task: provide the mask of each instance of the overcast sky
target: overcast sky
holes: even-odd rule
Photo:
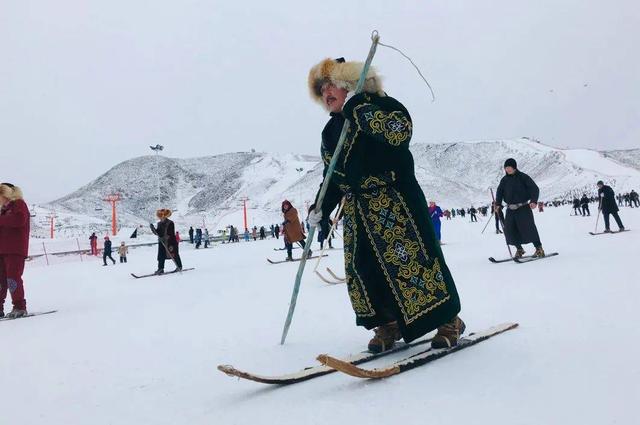
[[[379,29],[382,41],[403,49],[421,68],[435,89],[437,100],[431,104],[427,88],[407,61],[392,50],[380,47],[373,62],[384,77],[386,91],[407,105],[414,121],[414,141],[435,142],[509,138],[532,136],[554,146],[607,149],[640,147],[640,136],[640,5],[632,0],[533,0],[352,1],[340,0],[306,1],[128,0],[0,0],[0,180],[22,185],[29,202],[44,202],[69,193],[123,160],[151,153],[148,145],[164,144],[167,157],[190,157],[245,150],[318,154],[319,134],[328,116],[307,96],[306,77],[310,67],[327,56],[364,61],[370,46],[370,30]]]

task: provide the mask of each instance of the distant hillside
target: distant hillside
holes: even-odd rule
[[[289,199],[300,209],[313,200],[321,180],[322,167],[318,157],[301,155],[238,152],[200,158],[180,159],[149,156],[135,158],[118,164],[93,181],[64,197],[43,206],[43,211],[54,209],[59,216],[58,221],[66,232],[85,233],[91,229],[105,231],[110,219],[110,208],[103,198],[110,193],[120,193],[123,198],[118,207],[119,223],[128,228],[154,221],[154,211],[161,206],[173,209],[175,221],[181,226],[205,224],[213,229],[232,224],[242,227],[242,197],[248,198],[248,225],[272,224],[280,221],[280,205],[283,199]],[[525,138],[514,140],[484,141],[457,143],[427,144],[412,144],[417,177],[428,199],[434,199],[445,208],[485,204],[490,201],[489,188],[495,188],[503,174],[502,164],[507,157],[518,160],[519,168],[533,177],[541,188],[541,199],[549,200],[570,196],[575,192],[594,193],[596,180],[603,179],[621,192],[640,187],[639,150],[599,152],[585,149],[561,150]],[[157,183],[159,177],[161,201],[157,201]]]
[[[634,168],[640,171],[640,149],[630,149],[626,150],[620,150],[604,151],[603,155],[609,158],[613,158],[621,163]]]

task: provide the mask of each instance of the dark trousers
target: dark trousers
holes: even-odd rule
[[[120,256],[120,263],[127,263],[127,257],[125,256]]]
[[[588,205],[589,204],[586,204],[582,205],[582,215],[585,215],[590,216],[590,211]]]
[[[332,246],[332,239],[330,238],[328,238],[327,241],[330,248],[334,248]],[[324,244],[325,240],[323,238],[320,242],[320,248],[322,251]]]
[[[619,228],[621,229],[624,227],[620,218],[618,214],[618,212],[603,212],[603,215],[605,224],[605,228],[606,230],[610,230],[610,224],[609,215],[613,215],[614,218]]]
[[[25,262],[24,257],[19,255],[0,255],[0,312],[3,312],[3,306],[8,292],[10,293],[14,308],[22,310],[26,310],[26,301],[24,297],[24,287],[22,278]]]
[[[473,221],[477,222],[477,218],[475,213],[471,213],[471,222],[475,222]]]
[[[175,254],[174,259],[177,266],[177,267],[182,268],[182,263],[179,254]],[[164,270],[164,266],[166,258],[161,258],[159,259],[158,260],[158,269],[163,270]]]
[[[111,253],[107,253],[109,254],[103,252],[103,265],[107,265],[106,259],[109,258],[113,263],[114,264],[116,263],[115,259],[112,258]]]
[[[290,258],[292,257],[292,253],[293,245],[292,243],[286,242],[285,244],[287,252],[288,257]],[[303,250],[305,247],[305,240],[302,240],[297,243],[302,247]]]

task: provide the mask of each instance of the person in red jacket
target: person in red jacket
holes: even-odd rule
[[[4,317],[4,302],[9,290],[13,305],[12,311],[7,314],[7,318],[19,318],[27,315],[26,303],[22,276],[28,251],[30,227],[30,213],[19,188],[9,183],[0,183],[0,317]]]

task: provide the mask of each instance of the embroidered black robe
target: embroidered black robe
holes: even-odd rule
[[[322,133],[321,151],[325,175],[335,149],[345,118],[350,120],[350,129],[322,206],[323,216],[328,217],[344,195],[344,256],[348,292],[356,317],[356,323],[369,329],[394,320],[398,321],[404,340],[411,341],[449,321],[460,311],[460,303],[454,281],[446,264],[429,216],[427,201],[415,177],[413,158],[409,148],[412,131],[412,123],[409,113],[401,103],[391,97],[362,93],[348,100],[341,113],[333,113]]]

